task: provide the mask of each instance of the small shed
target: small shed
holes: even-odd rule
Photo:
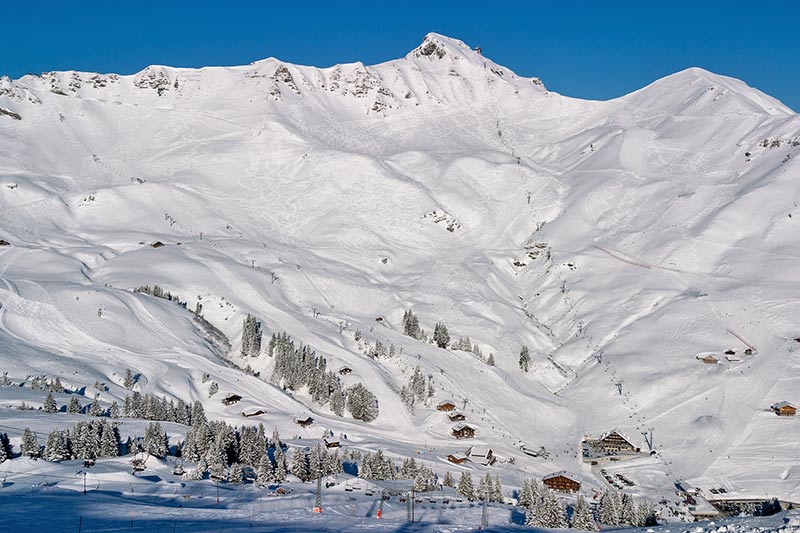
[[[719,359],[713,355],[709,354],[706,354],[702,355],[698,355],[697,358],[699,360],[706,364],[717,364],[719,361]]]
[[[7,241],[3,239],[0,239],[0,246],[10,246],[10,243]]]
[[[445,412],[454,411],[456,406],[454,402],[450,400],[444,400],[437,405],[437,410]]]
[[[452,433],[455,438],[460,439],[469,438],[473,438],[475,434],[475,428],[466,424],[460,424],[452,428]]]
[[[248,408],[243,410],[241,414],[242,417],[248,418],[263,415],[268,413],[265,409],[261,408],[251,407],[253,408]]]
[[[567,471],[559,471],[545,476],[542,480],[544,485],[553,490],[561,492],[576,492],[581,488],[581,483],[577,476]]]
[[[783,401],[770,406],[777,416],[796,416],[796,407],[785,401]]]
[[[243,397],[237,394],[231,394],[229,395],[228,395],[222,399],[222,403],[227,406],[235,404],[239,402],[242,398]]]
[[[449,420],[453,422],[455,422],[464,421],[466,417],[461,413],[453,411],[448,416]]]
[[[165,246],[166,245],[162,242],[160,241],[156,241],[150,244],[152,245],[149,245],[153,248],[160,248]]]
[[[299,425],[303,427],[305,427],[309,426],[313,424],[314,420],[311,416],[307,416],[305,417],[299,417],[294,419],[294,422]]]
[[[324,439],[324,443],[327,449],[328,448],[336,448],[340,447],[340,441],[338,440],[332,440]]]
[[[343,367],[339,368],[338,373],[341,375],[348,375],[352,373],[353,372],[352,368],[351,368],[347,366],[341,366]]]
[[[468,457],[463,453],[458,453],[450,454],[447,456],[447,460],[452,463],[455,464],[461,464],[467,461]]]

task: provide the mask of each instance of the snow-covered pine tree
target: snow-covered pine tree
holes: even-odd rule
[[[0,433],[0,463],[12,458],[13,452],[9,437],[6,433]]]
[[[600,516],[600,522],[605,525],[617,525],[621,523],[621,500],[615,492],[608,491],[604,491],[600,500],[600,508],[599,512]]]
[[[228,481],[233,484],[242,484],[244,476],[243,468],[240,463],[233,463],[230,468],[228,475]]]
[[[211,479],[217,482],[223,482],[226,480],[227,470],[227,463],[223,452],[219,443],[215,441],[206,454],[205,458],[208,464],[209,475]]]
[[[517,503],[518,506],[529,509],[533,507],[534,503],[530,480],[524,480],[521,487]]]
[[[120,441],[118,432],[116,427],[107,420],[102,421],[102,430],[100,442],[100,448],[98,456],[103,457],[118,457],[120,453]]]
[[[58,411],[57,405],[51,391],[48,393],[44,401],[43,408],[44,412],[49,413],[54,413]]]
[[[495,361],[494,354],[492,353],[490,353],[486,361],[489,366],[495,366]]]
[[[519,366],[524,372],[528,372],[530,366],[531,360],[528,347],[526,346],[522,346],[519,356]]]
[[[256,320],[256,318],[248,314],[243,323],[242,345],[241,350],[241,355],[245,357],[258,357],[261,351],[262,337],[262,327],[260,322]]]
[[[270,461],[266,453],[261,459],[259,463],[256,471],[257,475],[255,483],[258,487],[264,487],[268,486],[272,477],[272,466]]]
[[[121,409],[117,401],[113,401],[109,411],[111,418],[120,418],[121,416]]]
[[[598,531],[598,527],[593,518],[591,509],[585,500],[582,495],[578,495],[577,500],[573,508],[570,525],[570,528],[585,531]]]
[[[347,391],[347,408],[353,418],[364,421],[370,422],[377,418],[379,411],[378,401],[374,394],[361,383],[357,383]]]
[[[621,523],[632,526],[637,526],[638,518],[632,496],[627,493],[623,493],[621,500]]]
[[[654,508],[649,502],[644,502],[637,507],[637,527],[650,527],[658,525],[658,524]]]
[[[82,408],[81,404],[77,396],[72,396],[68,404],[67,408],[67,412],[71,414],[78,414],[81,412]]]
[[[288,468],[286,456],[282,451],[280,447],[275,448],[274,457],[275,464],[273,473],[273,477],[274,481],[278,483],[282,483],[286,481],[287,471],[288,473]]]
[[[442,323],[437,322],[435,326],[434,333],[434,341],[439,348],[446,348],[450,342],[450,336],[446,326]]]
[[[66,436],[61,430],[56,429],[48,434],[43,456],[46,461],[58,462],[70,459]]]
[[[458,483],[457,489],[456,489],[459,494],[471,501],[475,499],[475,490],[471,474],[470,472],[463,472]]]
[[[416,339],[420,339],[420,332],[418,319],[411,310],[407,310],[404,314],[402,322],[403,328],[403,333],[406,335]]]
[[[300,448],[293,449],[290,469],[291,473],[302,481],[305,482],[311,479],[310,473],[309,471],[308,456],[305,450]]]
[[[450,471],[446,471],[443,482],[443,486],[451,487],[455,487],[455,482],[452,475]]]
[[[495,502],[502,503],[504,502],[503,488],[498,474],[496,474],[494,481],[494,491],[491,500]]]
[[[146,452],[153,456],[160,458],[166,457],[168,450],[168,438],[160,423],[156,421],[157,422],[152,422],[145,428],[144,447]]]
[[[136,383],[136,376],[130,368],[127,368],[125,374],[123,386],[127,389],[132,391]]]
[[[478,488],[477,495],[479,499],[485,499],[490,502],[494,491],[492,478],[490,474],[486,473],[480,480]]]
[[[563,503],[558,500],[551,490],[546,489],[542,491],[542,496],[538,504],[535,508],[535,525],[539,527],[550,528],[567,528],[566,512]]]
[[[33,458],[37,458],[41,457],[41,449],[35,434],[29,428],[25,428],[23,433],[21,445],[21,451],[23,455]]]
[[[89,412],[90,416],[98,417],[103,415],[103,410],[99,403],[97,395],[95,397],[90,405]]]

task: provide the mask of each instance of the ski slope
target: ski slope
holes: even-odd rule
[[[725,487],[732,497],[771,497],[800,502],[800,422],[768,412],[775,401],[800,402],[798,230],[800,119],[791,109],[743,82],[693,67],[611,101],[584,101],[549,92],[539,79],[520,77],[455,39],[430,33],[419,47],[398,60],[371,66],[356,63],[323,68],[288,64],[272,58],[239,67],[188,69],[154,66],[131,76],[68,71],[0,80],[0,107],[20,116],[0,115],[0,238],[11,244],[0,248],[0,370],[15,382],[43,374],[78,389],[103,381],[102,404],[125,398],[125,368],[141,373],[140,391],[203,402],[209,414],[240,425],[245,407],[266,407],[258,421],[292,436],[320,438],[324,429],[347,434],[355,447],[422,459],[437,471],[499,472],[509,486],[562,469],[578,473],[588,490],[604,488],[602,477],[580,461],[579,439],[618,427],[641,446],[652,428],[656,454],[613,466],[636,481],[635,496],[654,499],[673,493],[673,482],[685,480],[698,487]],[[293,394],[230,365],[247,366],[269,378],[272,359],[239,357],[243,319],[249,312],[263,323],[266,336],[283,331],[327,357],[329,368],[352,367],[345,384],[363,383],[379,397],[380,416],[369,425],[311,402],[304,390]],[[469,352],[443,349],[402,335],[401,318],[411,308],[428,334],[442,320],[454,341],[466,335],[497,362],[493,368]],[[177,294],[231,340],[231,352],[213,341],[187,309],[131,290],[154,283]],[[397,393],[417,364],[434,379],[433,404],[408,411]],[[473,444],[484,444],[515,465],[453,466],[444,458]],[[478,432],[471,443],[452,439],[450,421],[432,405],[453,398]],[[20,401],[39,406],[44,393],[0,390],[0,419],[14,415]],[[363,350],[378,340],[403,352],[394,358],[369,358]],[[534,359],[529,373],[518,370],[520,346],[529,345]],[[521,443],[549,450],[550,459],[532,458],[518,452]],[[310,429],[296,427],[292,418],[310,413],[317,421]],[[219,399],[234,392],[244,397],[239,405],[223,406]],[[204,373],[220,384],[220,393],[209,398]],[[720,364],[704,365],[695,355],[716,353]]]

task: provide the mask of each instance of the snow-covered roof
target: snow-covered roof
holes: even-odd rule
[[[492,450],[488,447],[484,446],[472,446],[467,454],[471,457],[487,457],[492,454]]]
[[[453,427],[453,431],[459,431],[465,429],[475,430],[475,428],[467,424],[459,424]]]
[[[618,429],[614,428],[602,435],[598,440],[600,440],[601,441],[615,433],[618,435],[627,442],[633,446],[633,444],[632,440],[628,438],[625,434]]]
[[[448,455],[448,457],[452,457],[453,459],[460,460],[465,460],[468,458],[466,454],[459,452],[455,453],[453,453]]]
[[[771,408],[776,409],[780,409],[785,407],[789,407],[794,408],[795,406],[786,401],[782,401],[780,402],[772,405]]]
[[[447,400],[443,400],[438,403],[437,406],[442,406],[447,404],[456,405],[455,402],[449,399],[445,399]]]
[[[564,470],[556,472],[547,475],[542,478],[543,480],[547,480],[559,477],[563,477],[575,482],[580,483],[580,479],[576,475]]]

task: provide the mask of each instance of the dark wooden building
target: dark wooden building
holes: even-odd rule
[[[230,394],[222,399],[222,403],[227,406],[235,404],[239,402],[242,398],[240,395],[234,394]]]
[[[312,417],[308,416],[300,418],[295,418],[295,423],[303,427],[305,427],[309,426],[313,424],[314,420]]]
[[[466,424],[459,424],[452,429],[452,433],[455,438],[460,439],[469,438],[473,438],[475,434],[475,428]]]
[[[639,448],[636,447],[616,429],[610,431],[594,442],[594,446],[600,450],[606,453],[631,452],[638,452]]]
[[[772,405],[771,407],[774,412],[779,416],[796,416],[796,407],[792,405],[787,402],[783,401]]]
[[[461,413],[455,412],[451,412],[448,417],[450,421],[455,422],[464,421],[466,416]]]
[[[576,492],[581,488],[581,483],[575,475],[565,471],[560,471],[548,475],[543,478],[543,484],[552,490],[563,492]]]
[[[446,412],[453,411],[454,411],[456,406],[455,403],[449,400],[447,400],[440,402],[437,406],[437,410]]]

